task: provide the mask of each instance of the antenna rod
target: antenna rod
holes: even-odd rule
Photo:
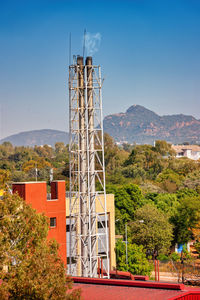
[[[69,40],[69,65],[71,65],[71,33],[70,31]]]
[[[84,29],[84,33],[83,46],[83,59],[84,61],[85,51],[85,47],[86,33],[86,29]]]

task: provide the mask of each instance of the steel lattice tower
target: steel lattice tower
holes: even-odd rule
[[[69,66],[69,103],[70,137],[69,147],[70,157],[70,191],[69,195],[70,207],[70,255],[69,268],[68,273],[74,275],[79,275],[87,277],[97,277],[97,269],[101,258],[103,262],[104,277],[109,277],[109,250],[108,227],[108,219],[106,205],[105,180],[104,151],[103,129],[102,108],[102,97],[101,90],[102,86],[100,66],[94,66],[92,63],[92,57],[87,57],[84,66],[83,57],[77,56],[74,60],[73,64]],[[96,206],[101,207],[101,212],[96,213]],[[98,227],[102,228],[99,233]]]

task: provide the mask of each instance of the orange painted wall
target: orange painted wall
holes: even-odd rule
[[[51,200],[47,200],[47,191],[46,182],[31,182],[17,183],[13,183],[13,193],[18,193],[20,197],[21,197],[29,204],[39,213],[44,213],[47,217],[51,218],[52,217],[56,217],[56,228],[49,228],[48,237],[50,239],[54,237],[59,244],[59,249],[60,255],[63,261],[66,266],[66,256],[67,258],[66,249],[66,211],[65,188],[65,181],[53,181],[51,184]]]
[[[56,217],[56,221],[57,223],[55,228],[50,228],[48,236],[50,238],[55,238],[59,244],[60,246],[60,254],[62,258],[66,265],[66,259],[67,255],[66,250],[66,206],[65,185],[65,181],[55,181],[51,183],[51,195],[52,200],[46,201],[46,212],[48,217]]]

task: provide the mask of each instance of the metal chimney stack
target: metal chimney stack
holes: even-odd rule
[[[73,65],[69,65],[69,105],[70,127],[70,141],[69,145],[70,159],[70,191],[69,195],[70,201],[70,233],[69,260],[68,273],[75,276],[93,277],[97,277],[97,270],[100,259],[103,263],[104,277],[109,278],[109,258],[108,219],[106,205],[105,180],[104,154],[103,133],[102,107],[101,84],[101,73],[100,66],[94,66],[92,62],[92,57],[87,57],[84,66],[83,57],[76,56]],[[96,205],[102,209],[102,212],[96,212]]]
[[[79,177],[80,183],[80,215],[81,237],[81,256],[83,257],[82,266],[82,276],[87,277],[88,275],[88,265],[87,261],[88,253],[88,244],[87,240],[88,236],[88,231],[87,208],[87,175],[86,171],[87,167],[86,154],[86,130],[85,115],[86,111],[85,102],[85,91],[84,72],[83,57],[77,57],[77,63],[78,67],[77,71],[78,77],[78,88],[79,94],[78,92],[79,122],[79,149],[80,179]]]

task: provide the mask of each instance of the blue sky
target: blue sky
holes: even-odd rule
[[[0,138],[23,131],[47,128],[68,130],[68,93],[67,88],[69,53],[69,33],[72,33],[72,54],[82,54],[82,38],[84,29],[93,34],[100,33],[102,37],[98,52],[94,53],[94,62],[102,66],[102,74],[105,79],[103,87],[103,115],[126,111],[132,104],[140,104],[152,110],[161,115],[182,113],[192,115],[200,120],[200,0],[158,0],[91,1],[43,0],[0,0]]]

